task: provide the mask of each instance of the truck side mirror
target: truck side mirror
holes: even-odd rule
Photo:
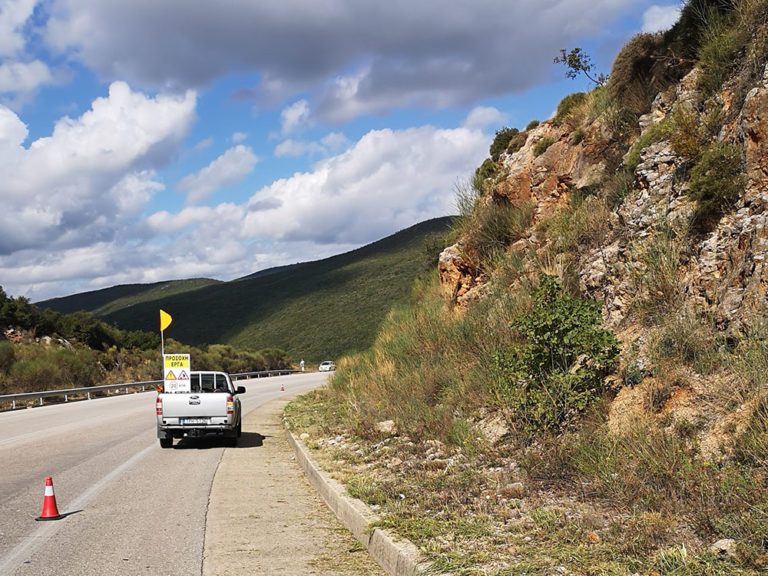
[[[238,394],[243,394],[246,392],[246,388],[243,386],[238,386],[235,393]]]

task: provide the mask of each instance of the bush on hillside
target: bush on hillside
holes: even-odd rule
[[[584,105],[587,99],[587,94],[583,92],[577,92],[569,95],[562,99],[558,106],[553,122],[558,126],[572,122],[572,114],[575,109]],[[573,125],[575,128],[578,123],[574,123]]]
[[[496,355],[497,378],[492,390],[500,403],[512,410],[517,428],[523,433],[558,432],[601,397],[606,390],[604,379],[612,369],[619,352],[618,342],[610,332],[602,328],[601,304],[565,294],[559,281],[551,276],[540,276],[540,287],[534,291],[534,309],[520,317],[510,325],[520,333],[526,343],[518,349],[501,350]]]
[[[691,67],[693,61],[698,55],[698,51],[704,40],[704,35],[707,24],[707,15],[711,13],[725,14],[733,10],[735,3],[727,0],[689,0],[684,6],[677,22],[669,30],[664,33],[663,44],[668,56],[668,65],[674,65],[678,63]]]
[[[11,367],[15,361],[15,347],[11,342],[3,340],[5,341],[0,341],[0,373],[7,374]]]
[[[544,137],[538,141],[534,147],[533,151],[534,155],[538,157],[544,153],[551,145],[555,143],[555,139],[548,137]]]
[[[61,349],[45,350],[41,354],[31,348],[27,352],[27,358],[19,358],[12,366],[6,379],[7,393],[82,387],[89,387],[100,383],[103,373],[98,361],[98,354],[91,350],[73,350]]]
[[[727,73],[737,60],[736,56],[749,39],[742,32],[735,24],[732,14],[724,14],[713,8],[709,8],[705,16],[705,26],[703,32],[703,41],[699,49],[698,55],[702,68],[702,74],[698,81],[705,95],[714,94],[720,90]]]
[[[527,140],[528,134],[527,132],[520,132],[511,139],[507,147],[506,153],[509,155],[513,154],[521,149],[525,144]]]
[[[694,216],[694,222],[699,227],[707,228],[712,223],[717,220],[737,202],[743,192],[746,182],[742,166],[742,151],[740,147],[732,144],[717,142],[706,148],[698,161],[691,170],[691,178],[689,184],[689,194],[696,202],[696,208]]]
[[[658,66],[663,38],[661,34],[649,34],[645,33],[634,36],[621,50],[614,61],[607,87],[612,98],[620,107],[630,110],[636,114],[641,115],[649,111],[652,102],[658,92],[662,90],[677,78],[668,76],[663,72],[670,69],[664,64]]]
[[[519,133],[519,130],[515,128],[504,127],[496,131],[495,137],[490,147],[490,154],[491,158],[494,162],[498,162],[501,154],[505,152],[511,139]]]
[[[495,161],[490,158],[486,158],[479,168],[476,169],[475,176],[481,180],[481,181],[485,181],[486,179],[493,178],[498,172],[498,167]]]

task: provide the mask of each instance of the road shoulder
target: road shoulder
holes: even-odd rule
[[[385,576],[383,571],[325,505],[307,479],[298,463],[281,422],[282,409],[294,397],[287,395],[254,410],[244,417],[243,435],[237,448],[226,448],[213,481],[208,509],[203,557],[203,576],[217,576],[251,574],[283,574],[297,576],[322,574],[344,576],[363,574]]]

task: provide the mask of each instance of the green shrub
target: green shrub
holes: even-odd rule
[[[11,368],[8,380],[14,384],[17,390],[22,391],[47,390],[65,388],[93,386],[98,383],[102,375],[98,362],[98,356],[96,352],[86,349],[71,350],[61,349],[42,349],[36,346],[31,346],[27,352],[27,357],[15,362]]]
[[[633,173],[639,164],[641,152],[650,145],[668,138],[670,133],[669,124],[667,121],[662,121],[650,125],[634,142],[628,152],[624,161],[624,165],[627,170]]]
[[[527,132],[521,132],[514,136],[510,141],[507,148],[507,154],[512,155],[525,145],[528,136]]]
[[[489,178],[493,178],[498,172],[498,167],[495,161],[490,158],[486,158],[482,164],[476,170],[476,175],[479,179],[483,181]]]
[[[517,318],[511,325],[526,342],[518,348],[499,351],[495,357],[497,376],[492,389],[499,402],[513,411],[515,421],[521,432],[531,434],[538,432],[558,432],[599,399],[606,388],[604,379],[613,367],[619,351],[618,342],[612,334],[602,328],[601,304],[565,294],[559,281],[551,276],[540,276],[540,286],[533,292],[533,311]]]
[[[553,120],[555,124],[559,126],[563,124],[571,122],[573,110],[584,105],[587,99],[587,94],[583,92],[579,92],[577,93],[571,94],[562,99],[557,108],[557,111]]]
[[[690,160],[698,160],[706,143],[708,136],[703,129],[697,112],[685,106],[676,106],[665,123],[667,127],[665,131],[668,136],[671,145],[676,154]]]
[[[580,127],[572,131],[569,138],[571,144],[576,145],[580,143],[584,140],[585,136],[585,131]]]
[[[529,131],[539,126],[540,122],[537,120],[531,120],[527,125],[525,129],[525,131]]]
[[[537,142],[533,150],[535,156],[539,156],[545,152],[551,145],[555,143],[555,140],[549,137],[544,137]]]
[[[515,128],[504,127],[496,131],[495,137],[490,147],[490,154],[491,158],[494,162],[498,162],[501,154],[505,152],[511,139],[519,133],[519,130]]]
[[[692,167],[688,194],[697,202],[693,221],[700,227],[707,227],[716,221],[736,203],[740,197],[746,184],[746,180],[742,166],[742,151],[740,147],[732,144],[717,142],[707,147],[703,152],[699,161]]]

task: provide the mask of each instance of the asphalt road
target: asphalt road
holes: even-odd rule
[[[220,441],[184,439],[173,449],[161,449],[156,438],[154,392],[136,394],[0,413],[0,575],[92,575],[115,574],[188,575],[201,573],[207,507],[213,479],[225,449]],[[247,387],[247,393],[241,396],[244,416],[283,394],[281,385],[289,392],[302,392],[324,384],[327,375],[312,373],[237,382]],[[43,503],[45,477],[52,476],[58,510],[65,518],[55,521],[37,522]]]

